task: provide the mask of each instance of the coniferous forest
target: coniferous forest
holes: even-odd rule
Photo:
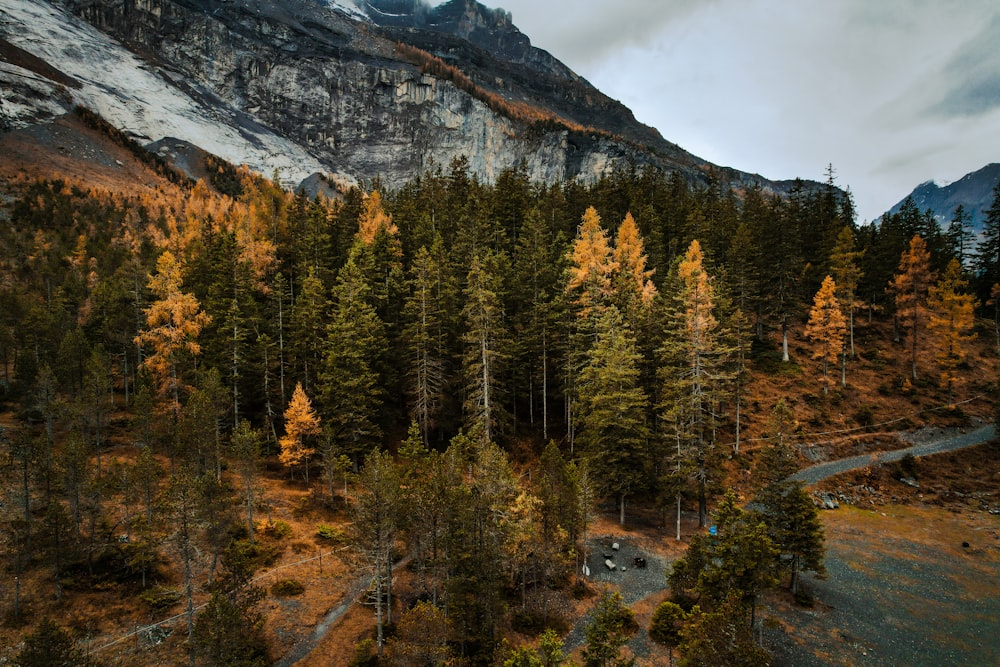
[[[592,183],[532,184],[521,170],[505,171],[490,185],[473,178],[462,159],[391,191],[374,182],[329,198],[289,192],[269,178],[209,158],[209,181],[192,182],[161,164],[155,186],[106,192],[69,179],[11,181],[0,237],[0,444],[5,633],[20,640],[8,657],[17,664],[151,664],[166,655],[180,664],[265,665],[282,657],[268,641],[266,598],[294,599],[303,584],[295,578],[258,579],[287,553],[342,559],[365,585],[355,592],[374,612],[371,639],[358,644],[353,664],[561,664],[563,636],[575,622],[567,602],[596,592],[581,573],[594,517],[660,524],[665,538],[689,542],[670,574],[671,597],[655,613],[649,635],[692,664],[768,664],[754,633],[758,596],[777,585],[798,593],[803,572],[823,573],[823,531],[811,496],[787,477],[801,467],[798,447],[813,433],[871,428],[894,417],[874,402],[857,404],[854,372],[875,368],[885,380],[875,393],[958,415],[968,400],[996,395],[996,379],[974,374],[969,357],[1000,351],[1000,188],[981,239],[974,239],[961,221],[944,230],[911,202],[874,224],[858,226],[849,192],[833,183],[796,183],[788,196],[727,186],[710,175],[706,186],[652,170],[626,170]],[[636,622],[620,596],[607,593],[596,602],[584,635],[583,664],[614,665]],[[292,489],[317,534],[292,534],[281,489]],[[137,611],[135,617],[87,618],[71,609],[82,601]],[[522,646],[514,635],[540,638]]]

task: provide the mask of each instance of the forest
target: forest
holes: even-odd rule
[[[565,664],[558,636],[567,626],[556,600],[579,593],[589,524],[601,507],[625,526],[635,512],[652,512],[681,539],[681,512],[695,512],[701,528],[671,572],[672,601],[657,610],[649,635],[694,664],[767,664],[752,635],[756,595],[782,581],[795,591],[800,571],[822,572],[822,531],[810,495],[785,479],[800,466],[794,443],[804,430],[784,399],[765,404],[753,392],[754,377],[791,367],[790,336],[809,342],[812,404],[823,406],[846,389],[861,354],[876,364],[879,351],[856,349],[857,321],[884,322],[907,365],[883,390],[895,394],[934,394],[953,407],[983,388],[966,382],[972,345],[1000,348],[1000,185],[981,236],[975,238],[962,209],[946,229],[914,205],[859,227],[849,192],[836,187],[831,166],[826,184],[797,182],[788,197],[725,186],[711,174],[706,187],[654,170],[624,170],[593,183],[534,184],[515,168],[488,185],[472,177],[461,158],[392,191],[375,182],[331,198],[288,192],[273,180],[209,157],[207,183],[176,175],[132,192],[109,192],[69,180],[12,181],[0,235],[0,433],[2,556],[7,580],[35,582],[5,593],[5,624],[24,639],[8,656],[16,664],[134,664],[144,658],[80,652],[86,622],[32,618],[32,608],[53,608],[86,590],[140,599],[156,612],[181,618],[179,660],[191,664],[259,665],[272,663],[254,573],[273,564],[285,525],[274,519],[264,477],[307,490],[315,507],[350,519],[319,525],[321,536],[348,547],[371,581],[367,596],[376,616],[372,639],[358,648],[355,664]],[[584,665],[628,664],[618,652],[635,621],[618,596],[604,595],[587,630]],[[394,603],[393,583],[403,562],[420,597],[406,609]],[[537,646],[513,646],[511,627],[540,638]],[[853,418],[862,429],[874,420],[870,410]]]

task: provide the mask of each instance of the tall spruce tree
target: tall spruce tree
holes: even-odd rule
[[[356,261],[357,245],[340,271],[334,288],[332,313],[327,327],[321,383],[321,403],[327,426],[341,453],[350,456],[356,465],[381,442],[382,434],[379,419],[383,396],[379,373],[387,347],[384,325],[371,302],[371,288]]]
[[[983,230],[976,248],[977,253],[974,264],[978,287],[978,292],[983,300],[987,298],[993,285],[1000,283],[1000,182],[993,188],[993,199],[983,223]]]
[[[465,346],[463,357],[463,371],[465,378],[465,420],[471,431],[476,430],[486,442],[493,442],[508,425],[508,413],[504,401],[504,367],[509,358],[510,342],[503,304],[503,279],[506,257],[492,254],[474,256],[467,277],[464,293],[465,305],[462,311],[466,329],[462,339]]]
[[[636,351],[635,340],[615,307],[611,306],[597,320],[597,338],[587,355],[587,361],[579,376],[579,441],[598,483],[605,492],[619,499],[619,523],[625,524],[626,497],[643,490],[651,468],[648,452],[650,433],[647,414],[649,402],[639,380],[640,355]]]

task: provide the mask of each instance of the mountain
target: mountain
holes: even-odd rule
[[[993,200],[993,192],[1000,179],[1000,163],[992,163],[976,171],[967,174],[957,181],[942,186],[930,181],[923,183],[915,188],[909,195],[920,211],[930,210],[944,229],[952,219],[957,206],[962,205],[970,217],[970,226],[976,230],[981,232],[986,212]],[[897,213],[907,198],[902,200],[891,208],[889,213]]]
[[[535,48],[503,9],[489,9],[473,0],[452,0],[435,8],[421,0],[14,0],[0,4],[0,130],[17,130],[52,121],[78,104],[93,110],[140,144],[159,148],[172,142],[196,147],[295,185],[319,172],[343,183],[369,182],[376,177],[394,187],[433,167],[447,168],[457,156],[466,156],[470,172],[490,183],[505,169],[522,165],[531,180],[550,182],[574,178],[588,183],[620,167],[650,165],[681,173],[689,183],[707,183],[711,175],[737,190],[758,183],[767,191],[786,192],[792,185],[710,164],[664,139],[657,130],[639,123],[624,105],[606,96],[545,51]]]

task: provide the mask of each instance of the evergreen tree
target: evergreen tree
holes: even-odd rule
[[[266,639],[264,635],[265,616],[258,608],[265,595],[264,589],[252,583],[253,570],[245,551],[231,543],[223,556],[224,574],[210,585],[211,597],[195,620],[194,639],[197,653],[206,664],[228,667],[263,667],[268,664]]]
[[[847,312],[848,326],[848,346],[852,359],[855,355],[854,336],[854,316],[857,291],[862,275],[860,261],[864,255],[863,251],[855,250],[854,231],[848,226],[844,226],[840,232],[830,258],[830,267],[831,275],[837,287],[836,297]]]
[[[1000,182],[993,188],[993,199],[990,207],[987,211],[980,240],[976,247],[977,253],[974,264],[980,294],[984,300],[993,285],[1000,283]]]
[[[14,656],[12,664],[16,667],[82,667],[88,664],[70,634],[63,628],[50,619],[44,618],[33,632],[25,636],[23,648]]]
[[[635,342],[617,310],[612,306],[601,315],[597,323],[597,338],[587,357],[587,362],[579,376],[579,441],[588,458],[596,479],[605,492],[619,498],[619,521],[624,526],[626,497],[643,489],[651,463],[648,459],[647,450],[650,435],[647,423],[648,399],[639,382],[639,356],[635,349]]]
[[[381,442],[382,435],[379,418],[383,397],[379,374],[387,347],[384,325],[369,300],[371,294],[368,282],[354,261],[357,252],[353,252],[339,273],[334,293],[334,307],[327,331],[324,364],[320,379],[322,386],[321,403],[329,432],[340,452],[349,456],[356,463]]]
[[[828,367],[831,362],[836,362],[838,354],[844,353],[844,340],[846,333],[846,323],[839,303],[835,295],[836,285],[831,277],[827,275],[814,299],[814,304],[810,312],[810,318],[804,334],[816,345],[812,358],[823,360],[823,393],[828,394]]]
[[[399,508],[399,494],[400,488],[397,468],[390,455],[378,449],[367,456],[359,476],[360,493],[354,508],[354,527],[358,540],[359,549],[367,562],[372,576],[372,585],[370,591],[376,610],[376,642],[378,656],[382,655],[384,643],[384,625],[391,622],[392,549]]]
[[[446,336],[444,329],[446,315],[442,284],[445,279],[443,269],[425,247],[420,247],[411,267],[410,294],[404,307],[403,341],[406,348],[406,376],[411,416],[419,424],[424,443],[429,443],[431,430],[436,424],[446,400],[448,361],[447,355]]]
[[[929,288],[928,306],[929,312],[928,328],[933,338],[936,351],[936,360],[941,370],[941,377],[948,389],[949,403],[954,403],[954,386],[962,380],[962,376],[956,371],[964,363],[968,352],[968,345],[976,335],[971,333],[974,323],[974,296],[965,292],[968,282],[964,280],[962,267],[957,259],[953,259],[937,284]]]
[[[303,386],[310,391],[315,392],[314,386],[320,371],[326,322],[330,305],[327,288],[318,276],[311,269],[309,274],[302,280],[290,314],[289,337],[296,361],[296,368],[301,373]]]
[[[635,660],[621,656],[621,649],[627,642],[629,638],[637,629],[632,610],[626,606],[620,592],[604,593],[597,603],[590,622],[584,628],[585,645],[583,651],[583,667],[629,667],[635,664]]]
[[[464,409],[466,422],[472,430],[478,429],[479,434],[488,442],[494,442],[507,424],[507,413],[503,401],[504,387],[502,382],[504,366],[509,358],[509,339],[502,298],[502,280],[505,257],[493,255],[477,256],[473,258],[467,277],[465,292],[465,305],[462,312],[466,328],[462,340],[465,345],[463,357],[463,372],[465,379],[465,394]]]
[[[903,326],[909,330],[910,344],[911,380],[917,380],[917,362],[918,352],[923,346],[923,338],[928,319],[927,304],[928,291],[934,279],[930,266],[930,255],[923,240],[918,234],[911,239],[909,248],[901,257],[898,271],[890,286],[895,296],[897,314]]]
[[[952,256],[959,261],[960,265],[964,268],[968,257],[972,235],[969,229],[971,217],[962,204],[958,204],[946,232],[946,236]]]
[[[673,665],[673,650],[681,643],[681,633],[688,616],[687,612],[678,604],[670,600],[666,600],[658,605],[652,616],[648,631],[650,639],[657,643],[668,647],[670,664]]]
[[[745,602],[737,591],[733,591],[724,601],[713,609],[704,610],[698,605],[691,611],[690,620],[681,633],[681,652],[684,657],[680,663],[684,667],[716,667],[721,666],[764,667],[770,664],[769,652],[755,644],[752,630],[743,620],[747,614]]]
[[[255,525],[254,514],[255,508],[260,496],[260,491],[257,486],[263,435],[258,429],[254,429],[245,419],[241,419],[231,435],[230,448],[235,464],[235,468],[242,486],[243,503],[245,508],[247,528],[250,541],[254,543]]]

